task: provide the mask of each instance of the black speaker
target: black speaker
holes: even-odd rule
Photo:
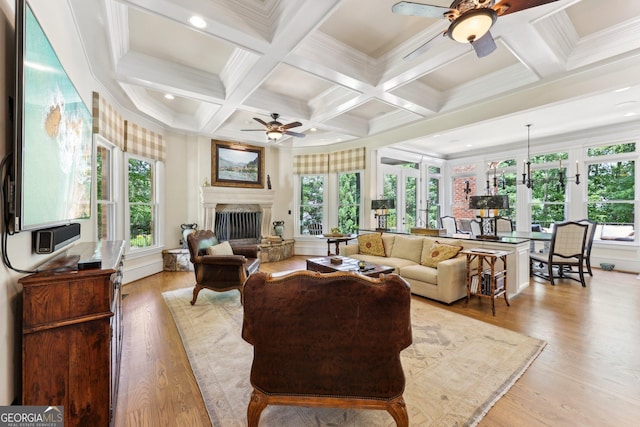
[[[33,231],[33,240],[34,252],[38,254],[45,254],[52,253],[80,238],[80,223],[71,223],[71,224]]]

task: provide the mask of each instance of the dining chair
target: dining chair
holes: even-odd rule
[[[470,222],[471,224],[471,219],[460,219],[459,221],[459,225],[458,230],[460,233],[471,234],[472,232]]]
[[[472,219],[470,222],[470,226],[472,235],[477,236],[483,235],[482,230],[481,222],[476,219]]]
[[[498,232],[512,232],[513,230],[513,224],[511,219],[507,217],[495,217],[494,222],[495,220],[495,230]]]
[[[584,261],[588,274],[593,277],[590,258],[592,246],[595,234],[597,223],[588,219],[581,219],[581,220],[574,221],[581,224],[585,224],[588,226],[585,243],[584,250]],[[577,272],[574,270],[568,269],[569,272]]]
[[[449,235],[456,234],[457,232],[457,228],[456,221],[455,217],[449,216],[444,216],[440,217],[440,219],[441,224],[442,228],[446,229],[446,233]]]
[[[554,278],[566,278],[578,281],[584,287],[586,287],[584,276],[584,251],[587,233],[588,225],[573,221],[561,223],[555,225],[549,250],[547,253],[530,253],[530,274],[534,276],[542,278],[549,281],[551,285],[555,285]],[[570,270],[571,266],[577,268],[578,279],[570,275],[575,271]]]

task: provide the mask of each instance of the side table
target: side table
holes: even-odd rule
[[[325,234],[316,237],[326,239],[327,243],[327,256],[331,256],[331,244],[335,244],[335,255],[340,255],[339,244],[345,242],[346,245],[349,241],[357,238],[359,236],[356,234],[339,234],[335,235]]]
[[[478,248],[462,250],[461,253],[466,255],[467,293],[466,305],[472,296],[477,296],[491,299],[492,313],[495,317],[495,299],[502,295],[508,307],[510,305],[507,294],[507,257],[511,252],[507,251]],[[477,259],[477,266],[472,268],[472,262]],[[498,261],[502,261],[502,266],[499,265]]]

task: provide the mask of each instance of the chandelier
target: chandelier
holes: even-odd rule
[[[489,168],[486,174],[486,186],[485,190],[486,194],[491,195],[498,195],[498,188],[500,187],[505,190],[506,186],[506,180],[503,172],[499,179],[497,173],[497,168],[500,162],[492,162],[488,164]],[[490,171],[493,170],[493,187],[490,186]]]
[[[531,173],[530,141],[530,129],[533,124],[527,124],[527,158],[523,165],[522,184],[527,186],[527,188],[533,188],[534,184],[533,177]],[[568,176],[562,166],[562,159],[559,160],[558,180],[557,184],[561,187],[564,187],[567,181],[574,179],[576,184],[580,184],[579,164],[576,160],[576,172],[574,177]]]

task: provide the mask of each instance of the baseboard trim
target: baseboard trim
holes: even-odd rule
[[[133,266],[127,266],[126,257],[125,259],[123,277],[123,284],[127,284],[161,272],[163,271],[163,264],[162,259],[150,261],[146,263],[141,264],[137,264]]]

